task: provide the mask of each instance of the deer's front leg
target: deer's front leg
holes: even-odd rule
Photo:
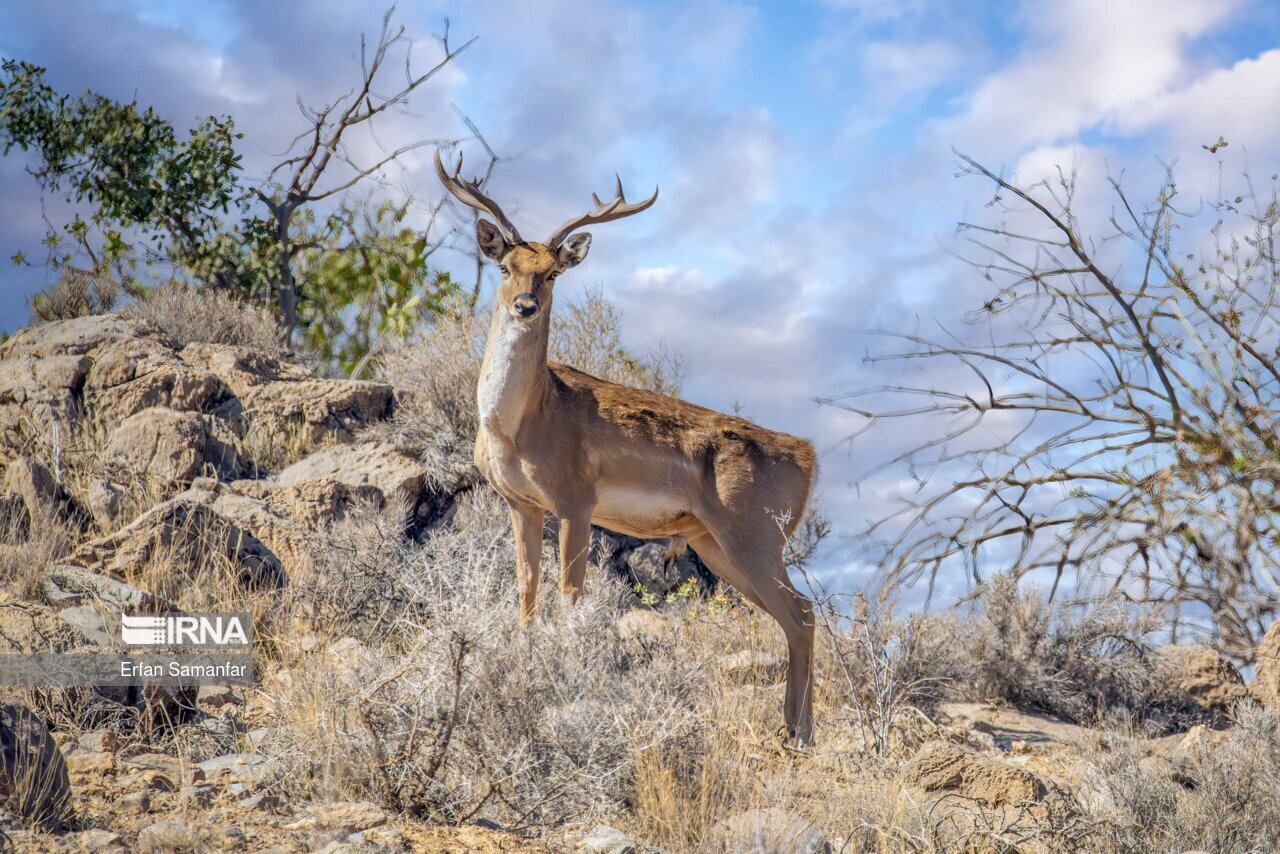
[[[583,587],[590,544],[592,507],[588,504],[567,507],[559,516],[560,525],[559,536],[562,593],[575,602],[580,598]]]
[[[541,547],[543,527],[543,512],[541,508],[509,501],[514,536],[520,601],[520,624],[525,626],[533,616],[540,574]]]

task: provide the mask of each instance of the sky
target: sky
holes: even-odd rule
[[[1063,0],[1049,3],[834,0],[791,2],[549,0],[404,0],[397,10],[420,64],[438,57],[445,17],[455,46],[476,35],[478,40],[412,100],[412,115],[390,115],[355,151],[370,156],[419,139],[465,137],[455,107],[473,118],[503,160],[489,187],[526,236],[542,236],[610,190],[615,170],[635,199],[661,187],[658,204],[637,217],[596,227],[589,258],[556,285],[560,297],[598,288],[622,309],[625,344],[641,353],[662,344],[686,358],[685,398],[811,439],[822,454],[819,499],[836,526],[822,565],[838,587],[871,581],[876,569],[855,559],[857,530],[915,487],[901,472],[889,471],[855,491],[849,483],[937,425],[900,425],[842,443],[863,421],[814,399],[890,382],[892,368],[863,359],[886,348],[885,332],[957,328],[990,286],[960,259],[956,221],[983,213],[991,187],[959,173],[953,148],[1027,184],[1061,166],[1080,170],[1082,218],[1103,223],[1115,204],[1105,194],[1107,178],[1120,176],[1137,196],[1156,192],[1164,164],[1174,164],[1184,199],[1216,199],[1224,176],[1270,175],[1280,164],[1280,4],[1243,0]],[[356,84],[360,33],[376,34],[385,5],[347,0],[291,3],[61,0],[39,4],[0,0],[0,55],[39,63],[58,90],[138,99],[184,127],[209,114],[230,114],[242,132],[247,177],[260,176],[305,125],[295,101],[323,105]],[[0,158],[0,257],[39,248],[41,198],[20,157]],[[418,222],[440,194],[427,147],[410,154],[384,176],[394,189],[419,199]],[[13,330],[27,321],[26,298],[44,282],[44,271],[0,266],[0,328]],[[465,272],[471,262],[460,252],[440,256],[444,266]],[[1222,136],[1231,144],[1215,154],[1202,147]],[[480,149],[463,143],[473,163]]]

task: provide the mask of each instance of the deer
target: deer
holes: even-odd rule
[[[815,480],[816,458],[810,442],[668,396],[608,382],[547,358],[551,311],[557,278],[585,261],[593,236],[581,229],[639,214],[656,203],[658,192],[638,203],[628,203],[617,175],[614,199],[604,203],[593,193],[595,209],[566,221],[544,243],[526,241],[496,202],[481,189],[482,178],[463,179],[461,154],[451,175],[435,152],[435,168],[444,188],[461,203],[493,219],[478,217],[475,226],[478,251],[497,265],[500,277],[477,387],[479,426],[474,445],[474,464],[508,505],[513,529],[521,626],[535,616],[545,512],[558,518],[561,593],[574,603],[582,594],[593,525],[632,536],[690,545],[711,571],[777,622],[786,638],[788,657],[784,718],[788,739],[800,745],[812,743],[812,661],[815,629],[811,602],[793,586],[784,561],[784,547],[801,520]]]

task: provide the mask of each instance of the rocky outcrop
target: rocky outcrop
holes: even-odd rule
[[[1185,694],[1206,711],[1221,713],[1230,712],[1235,703],[1247,697],[1248,693],[1240,673],[1232,663],[1214,649],[1205,644],[1166,646],[1155,650],[1155,674],[1157,681]]]
[[[1250,686],[1250,692],[1258,702],[1270,709],[1280,709],[1280,621],[1276,621],[1268,628],[1257,648],[1255,662],[1256,679]]]
[[[72,817],[70,781],[65,761],[45,724],[34,713],[22,706],[3,704],[0,708],[0,801],[5,809],[20,816],[28,823],[49,830],[57,830],[67,825]]]

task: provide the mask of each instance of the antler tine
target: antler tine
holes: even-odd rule
[[[452,177],[447,173],[441,159],[440,152],[437,147],[434,157],[437,174],[441,182],[447,190],[465,205],[489,214],[497,220],[497,224],[511,243],[516,244],[524,242],[515,226],[507,217],[498,204],[481,191],[480,186],[483,180],[475,176],[470,182],[461,177],[463,158],[460,151]]]
[[[569,220],[556,230],[548,241],[548,246],[553,250],[558,249],[562,242],[574,231],[585,226],[612,221],[644,211],[656,202],[659,190],[656,186],[654,193],[647,199],[638,203],[630,204],[626,202],[620,176],[615,172],[615,198],[608,203],[602,202],[596,193],[592,192],[592,198],[596,205],[597,209]]]

